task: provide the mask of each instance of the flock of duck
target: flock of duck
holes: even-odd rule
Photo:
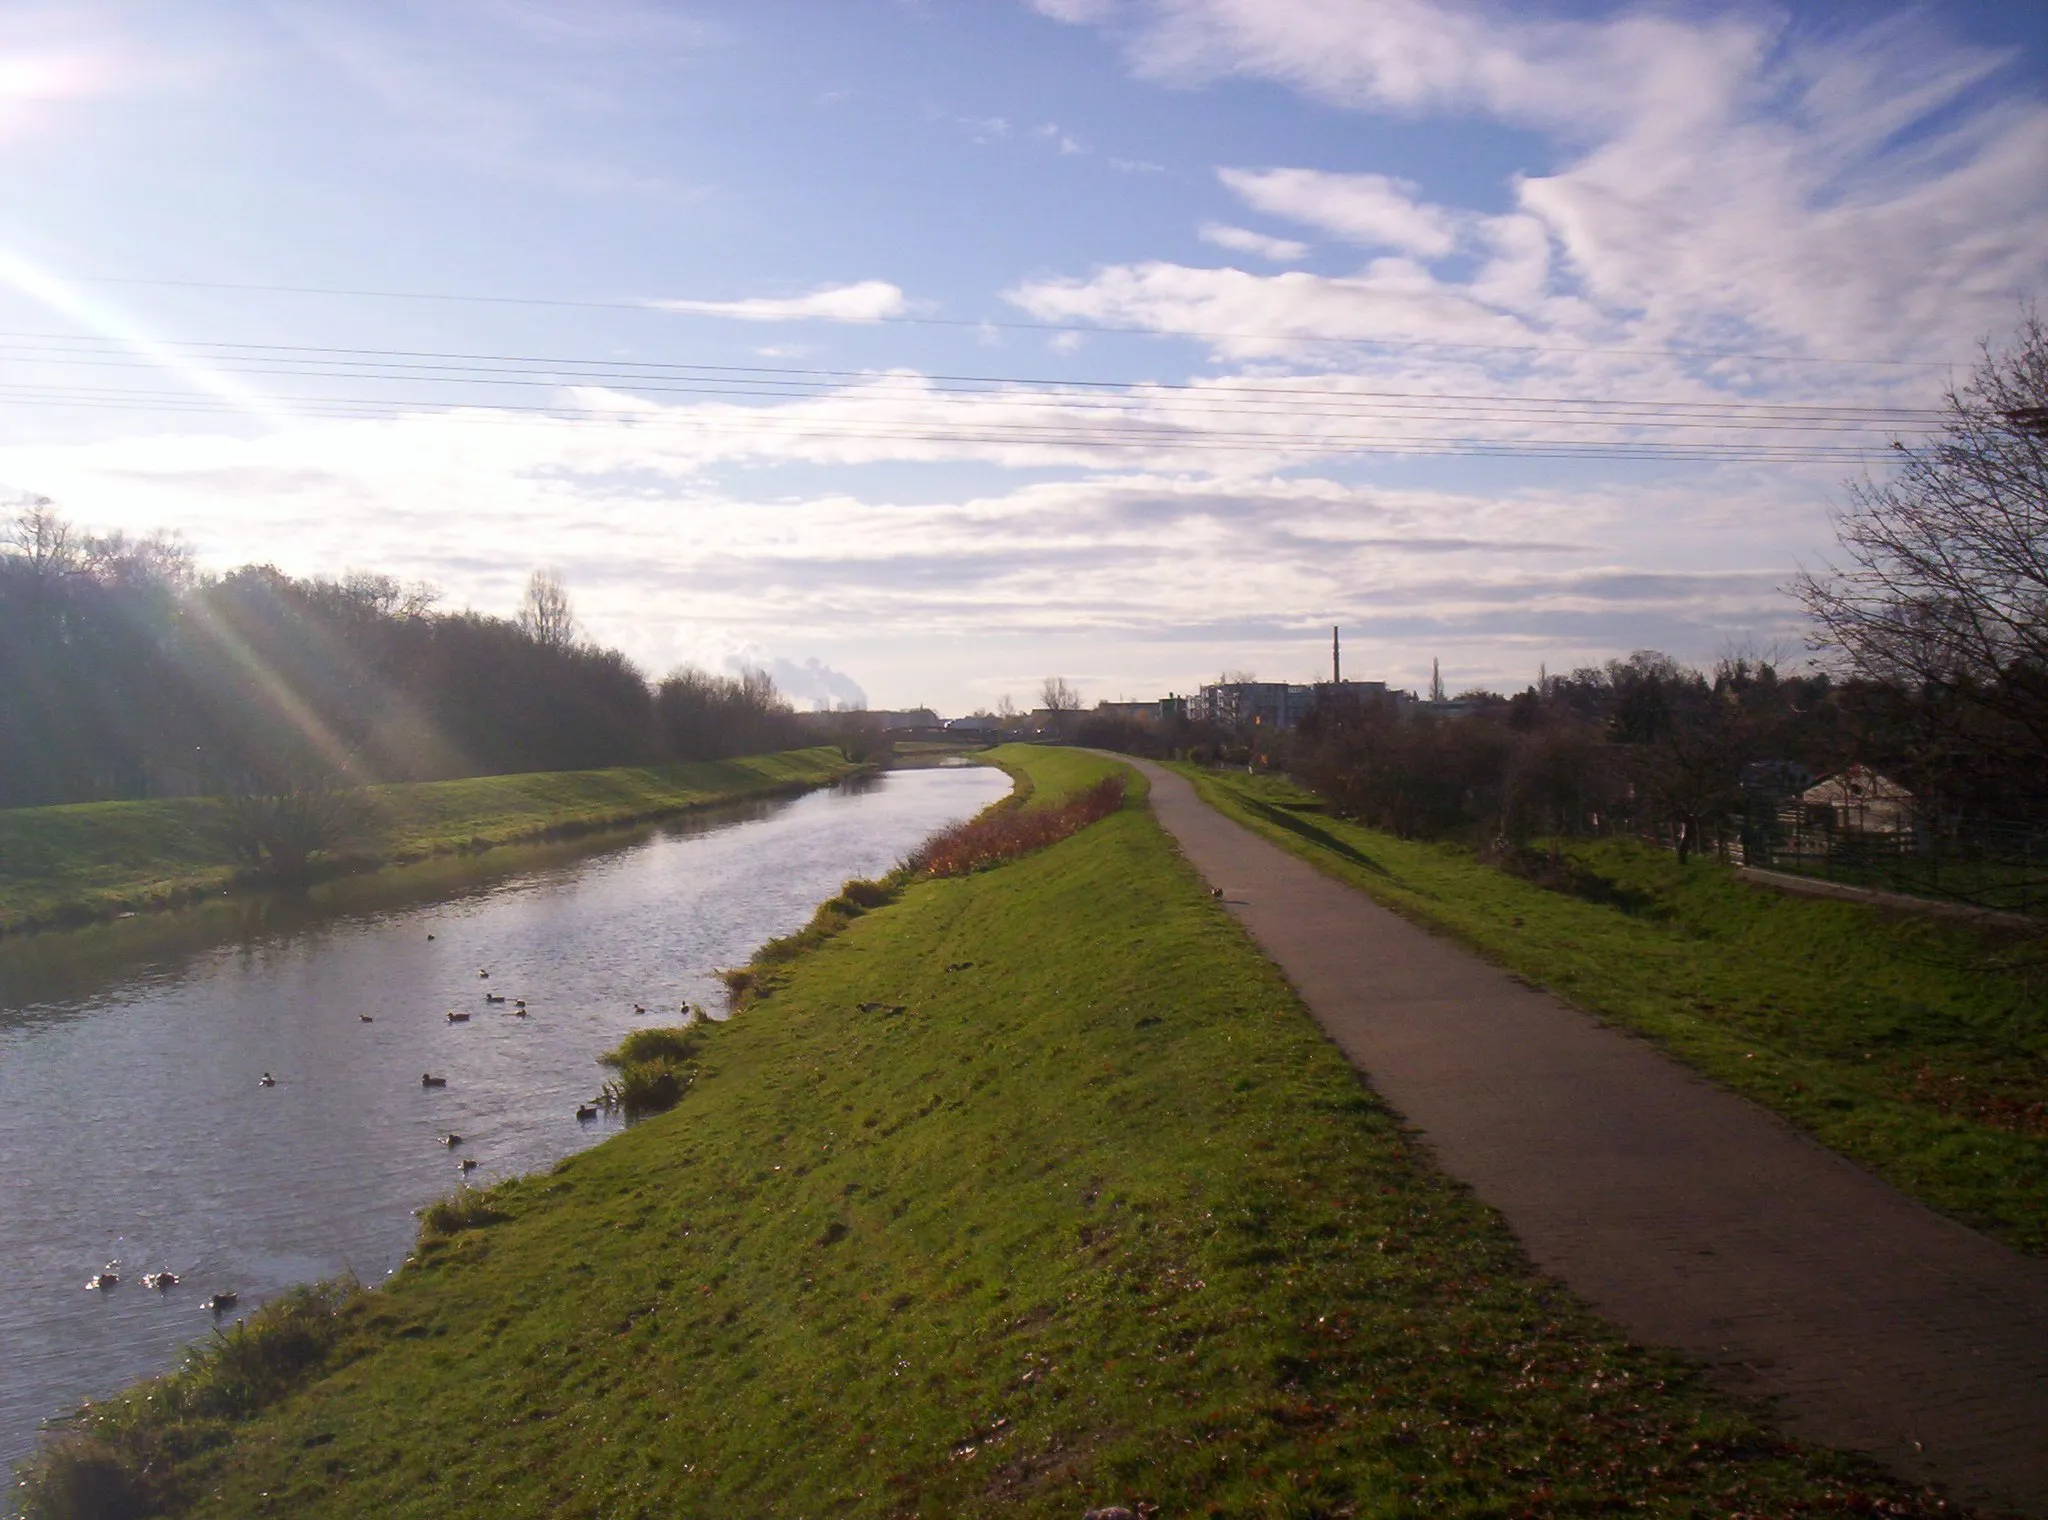
[[[86,1282],[86,1290],[104,1292],[120,1285],[119,1261],[111,1261]],[[524,1018],[530,1016],[526,1000],[486,990],[482,1000],[490,1006],[508,1005],[512,1017]],[[178,1274],[164,1269],[144,1274],[141,1280],[144,1287],[162,1292],[180,1285]],[[206,1301],[206,1307],[217,1316],[234,1307],[238,1299],[237,1292],[214,1292]],[[448,1077],[423,1071],[420,1080],[422,1089],[447,1088]],[[575,1119],[586,1123],[595,1119],[600,1111],[596,1103],[582,1103],[575,1108]],[[462,1135],[451,1131],[439,1137],[442,1145],[451,1151],[465,1143]],[[452,1009],[445,1012],[445,1019],[450,1025],[470,1022],[470,1012]],[[458,1171],[465,1175],[481,1166],[477,1159],[465,1156],[458,1160]],[[687,1019],[704,1018],[703,1010],[685,1002],[678,1011]],[[267,1070],[258,1079],[259,1088],[275,1088],[278,1079]],[[634,1015],[646,1015],[648,1008],[637,1002],[632,1005]],[[375,1022],[374,1014],[360,1013],[359,1022],[366,1024]],[[478,969],[478,979],[489,980],[491,973],[488,967]],[[425,938],[433,940],[431,932]]]
[[[121,1283],[119,1260],[109,1262],[84,1284],[88,1291],[107,1292]],[[142,1286],[160,1292],[165,1292],[180,1285],[181,1278],[174,1272],[167,1269],[145,1273],[141,1279]],[[233,1308],[239,1300],[235,1291],[222,1291],[210,1295],[203,1305],[217,1316]]]

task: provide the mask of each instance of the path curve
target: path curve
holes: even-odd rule
[[[1807,1439],[1870,1453],[1902,1475],[1942,1483],[1955,1498],[2048,1516],[2048,1267],[1928,1210],[1753,1104],[1716,1087],[1655,1049],[1423,930],[1208,807],[1183,777],[1135,760],[1151,783],[1151,806],[1183,851],[1299,991],[1324,1029],[1385,1098],[1420,1130],[1445,1168],[1505,1216],[1534,1260],[1634,1338],[1702,1358],[1738,1391],[1775,1397],[1783,1427]]]

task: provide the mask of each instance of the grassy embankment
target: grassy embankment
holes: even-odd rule
[[[591,771],[536,773],[369,787],[361,792],[364,819],[331,869],[356,869],[413,862],[436,855],[621,827],[727,801],[797,790],[833,781],[855,770],[833,748],[823,747],[734,760]],[[174,906],[254,882],[234,857],[214,798],[185,798],[0,810],[0,932],[80,921],[124,911]]]
[[[2048,1250],[2048,971],[1988,969],[1984,932],[1949,920],[1757,888],[1711,860],[1680,867],[1672,854],[1628,839],[1571,846],[1554,888],[1487,866],[1464,847],[1403,840],[1328,816],[1317,798],[1282,780],[1182,768],[1211,803],[1402,913],[1446,931],[1527,979],[1649,1037],[1727,1086],[1760,1102],[1927,1203],[2033,1253]]]
[[[1117,1501],[1160,1515],[1288,1516],[1870,1513],[1873,1495],[1920,1514],[1924,1505],[1848,1459],[1788,1446],[1670,1359],[1632,1347],[1531,1271],[1500,1221],[1442,1176],[1318,1031],[1284,981],[1205,892],[1138,799],[1045,852],[966,877],[918,882],[763,970],[753,1003],[693,1049],[694,1082],[679,1106],[555,1167],[442,1210],[407,1269],[333,1315],[307,1310],[334,1340],[320,1374],[283,1396],[216,1397],[206,1375],[141,1390],[102,1415],[111,1430],[154,1408],[143,1445],[188,1454],[179,1472],[201,1516],[1072,1516]],[[1030,750],[999,755],[1035,781],[1034,805],[1061,801],[1107,773],[1091,756]]]

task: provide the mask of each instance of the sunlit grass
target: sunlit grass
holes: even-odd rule
[[[736,760],[594,771],[537,773],[366,788],[348,859],[326,861],[328,869],[402,863],[517,842],[571,837],[680,813],[694,807],[822,784],[854,770],[834,749],[820,748]],[[0,810],[0,932],[41,924],[78,922],[116,912],[178,905],[235,885],[243,876],[212,798],[185,798]]]

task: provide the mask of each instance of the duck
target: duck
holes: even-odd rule
[[[528,1011],[523,1002],[514,1005],[512,1012],[514,1017],[524,1018],[528,1016]]]
[[[422,1088],[444,1088],[447,1084],[446,1076],[439,1076],[423,1073],[421,1080]]]
[[[145,1274],[142,1280],[145,1287],[163,1291],[178,1285],[179,1280],[176,1273],[166,1270]]]
[[[580,1122],[592,1120],[597,1116],[598,1111],[595,1106],[588,1104],[583,1104],[578,1106],[575,1112],[576,1119]]]
[[[466,1022],[470,1020],[471,1015],[466,1012],[451,1010],[446,1013],[446,1022],[453,1023]]]
[[[86,1288],[90,1291],[104,1291],[117,1286],[120,1280],[116,1263],[110,1262],[99,1272],[95,1274],[87,1281]]]
[[[265,1071],[259,1079],[259,1087],[270,1088],[277,1085],[276,1080],[273,1075]]]
[[[441,1137],[443,1145],[452,1148],[463,1144],[463,1136],[457,1133],[451,1132]]]
[[[436,937],[433,933],[429,932],[425,936],[428,941],[433,941]]]
[[[359,1021],[366,1024],[374,1022],[374,1016],[367,1014],[359,1014]]]
[[[647,1010],[643,1005],[636,1003],[632,1006],[634,1015],[644,1015]]]
[[[480,968],[477,976],[481,979],[488,979],[492,973],[486,968]]]
[[[477,1168],[481,1164],[474,1158],[464,1158],[459,1163],[459,1172],[466,1173]]]
[[[504,1004],[508,999],[503,995],[492,993],[486,993],[483,1000],[488,1004]]]
[[[234,1307],[238,1299],[238,1295],[234,1290],[214,1293],[207,1301],[207,1306],[213,1314],[218,1315]]]
[[[514,1007],[520,1010],[524,1010],[527,1005],[526,1000],[522,998],[514,999]]]

